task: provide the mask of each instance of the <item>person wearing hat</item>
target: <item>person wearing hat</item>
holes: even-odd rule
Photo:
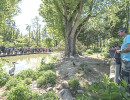
[[[120,50],[116,50],[118,51],[116,52],[121,54],[121,59],[122,63],[121,68],[121,79],[125,80],[126,82],[130,83],[130,34],[129,36],[128,32],[126,28],[120,28],[118,32],[118,35],[124,38],[123,41],[122,45]]]

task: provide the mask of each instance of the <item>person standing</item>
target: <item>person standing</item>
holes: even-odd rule
[[[130,83],[130,34],[129,36],[128,32],[126,28],[120,28],[118,32],[118,35],[124,38],[122,45],[120,50],[116,50],[118,51],[116,52],[121,54],[121,59],[122,63],[121,68],[121,78],[127,82]]]

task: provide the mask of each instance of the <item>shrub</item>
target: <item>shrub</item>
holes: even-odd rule
[[[93,71],[89,68],[87,68],[88,73],[89,72],[91,72]]]
[[[42,71],[38,72],[37,70],[36,74],[37,76],[36,77],[38,78],[44,74],[45,72],[46,71]]]
[[[39,93],[35,91],[33,91],[32,94],[32,99],[30,100],[43,100],[42,97],[42,95],[39,95]]]
[[[6,84],[6,83],[11,77],[8,73],[4,72],[0,72],[0,86],[2,86]]]
[[[56,95],[54,91],[48,91],[48,92],[42,95],[42,100],[60,100]]]
[[[101,82],[95,82],[90,85],[87,84],[85,87],[87,91],[86,93],[77,95],[76,100],[82,100],[80,99],[87,100],[130,100],[127,98],[130,98],[130,94],[127,92],[126,92],[125,88],[123,88],[126,87],[127,87],[127,86],[126,82],[123,81],[124,86],[125,87],[123,87],[118,85],[118,84],[114,82],[110,82],[109,80],[110,80],[108,76],[106,74],[105,76],[102,80]]]
[[[38,95],[38,93],[37,92],[33,92],[33,95],[31,100],[60,100],[56,95],[54,91],[47,91],[49,92],[42,94],[44,95]]]
[[[105,58],[109,58],[109,52],[107,51],[109,51],[108,47],[104,48],[103,47],[101,55],[105,57]]]
[[[84,65],[86,64],[83,63],[79,65],[77,72],[80,73],[82,71],[84,71]]]
[[[19,82],[20,84],[20,79],[15,78],[11,78],[6,84],[6,88],[8,89],[12,89],[10,88],[15,87]]]
[[[30,69],[24,70],[15,75],[16,78],[25,79],[25,78],[29,78],[36,79],[36,72],[32,69],[28,68]]]
[[[41,71],[46,71],[52,69],[54,67],[50,64],[49,64],[43,63],[45,64],[41,64],[38,68],[37,66],[36,71],[40,72]]]
[[[93,49],[93,52],[96,53],[101,53],[101,48],[97,48]]]
[[[31,84],[32,80],[32,78],[26,78],[24,81],[24,83],[28,85]]]
[[[7,96],[9,93],[9,91],[5,91],[2,95],[3,96]]]
[[[24,84],[18,84],[17,86],[12,88],[7,96],[7,100],[31,100],[32,95],[32,91],[30,87]]]
[[[54,84],[56,83],[56,74],[50,70],[47,71],[41,76],[37,79],[37,83],[41,85],[45,84],[43,85],[45,85],[49,83]]]
[[[60,42],[56,47],[53,47],[53,51],[64,51],[65,47],[65,42],[63,40],[61,41]]]
[[[93,54],[93,50],[89,49],[87,49],[86,52],[88,54]]]
[[[79,87],[79,82],[77,78],[73,78],[68,81],[68,82],[70,86],[74,89],[78,89]]]
[[[53,56],[52,58],[51,56],[51,61],[49,62],[53,63],[57,62],[58,58],[58,56]]]
[[[81,52],[85,52],[86,48],[87,47],[83,45],[80,41],[76,41],[76,50]]]

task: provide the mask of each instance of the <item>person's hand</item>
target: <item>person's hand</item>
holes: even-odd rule
[[[121,50],[116,50],[117,53],[121,53]]]

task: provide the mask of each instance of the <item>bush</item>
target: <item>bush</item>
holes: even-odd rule
[[[87,49],[86,52],[88,54],[93,54],[93,50],[89,49]]]
[[[60,43],[56,46],[58,47],[53,47],[53,51],[59,51],[57,52],[61,51],[64,51],[65,49],[65,42],[64,41],[60,41]]]
[[[78,89],[79,87],[79,83],[78,79],[74,78],[73,78],[68,81],[68,82],[70,86],[74,89]]]
[[[48,92],[42,95],[42,100],[60,100],[56,95],[54,92],[55,91],[48,91]]]
[[[55,56],[51,57],[51,58],[50,62],[53,63],[57,62],[58,58],[58,56]]]
[[[7,96],[7,100],[31,100],[32,95],[32,91],[30,87],[24,84],[18,84],[16,87],[12,88]]]
[[[77,41],[76,44],[76,50],[81,53],[81,52],[85,52],[86,48],[86,46],[85,46],[79,41]]]
[[[44,95],[38,95],[38,93],[34,92],[33,93],[32,99],[30,100],[60,100],[56,95],[54,92],[55,91],[47,91],[49,92],[42,94]]]
[[[101,53],[101,49],[100,48],[96,48],[92,50],[94,51],[92,52],[97,53]]]
[[[108,76],[106,74],[103,80],[102,78],[102,81],[97,83],[98,82],[95,82],[90,85],[87,84],[85,87],[87,91],[86,93],[77,95],[76,100],[82,100],[80,99],[87,100],[130,100],[127,98],[130,98],[130,94],[127,92],[126,92],[125,88],[127,87],[126,82],[123,81],[124,87],[120,86],[116,83],[115,82],[111,82],[108,80],[110,80]]]
[[[41,85],[45,85],[49,83],[54,84],[56,83],[56,74],[50,70],[47,71],[41,76],[37,79],[37,83]]]
[[[102,54],[105,58],[109,58],[109,51],[108,47],[102,49],[102,53],[101,56]]]
[[[0,72],[0,86],[2,86],[6,84],[6,83],[11,77],[8,73],[4,72]]]
[[[28,68],[30,69],[24,70],[15,75],[16,78],[19,78],[24,80],[25,78],[29,78],[36,79],[36,72],[32,69]]]
[[[35,91],[33,91],[32,95],[32,99],[30,100],[43,100],[42,97],[42,95],[39,95],[39,93]]]
[[[85,64],[83,63],[81,63],[78,68],[77,72],[80,73],[80,72],[85,70],[84,69]]]
[[[37,77],[36,75],[37,79],[45,73],[45,71],[41,71],[39,72],[37,71],[36,73]]]
[[[44,63],[45,64],[41,64],[38,68],[37,66],[36,71],[40,72],[41,71],[45,71],[49,70],[53,68],[53,65]]]
[[[6,84],[6,88],[8,89],[12,89],[10,88],[15,87],[19,82],[20,84],[20,80],[16,78],[11,78]]]
[[[24,83],[28,85],[31,84],[32,80],[32,78],[26,78],[24,81]]]

